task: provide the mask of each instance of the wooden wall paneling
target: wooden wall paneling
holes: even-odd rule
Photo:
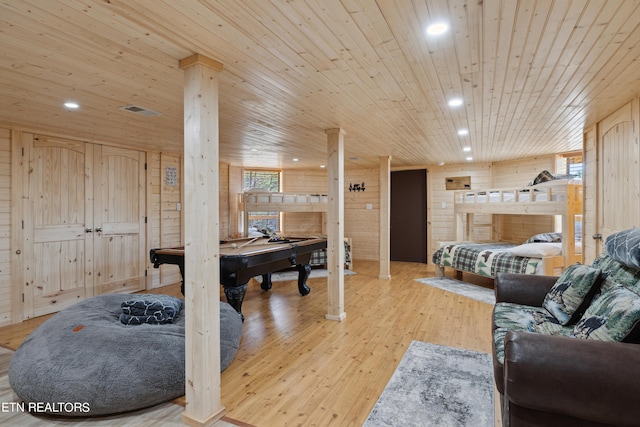
[[[435,166],[429,168],[428,191],[431,195],[431,202],[429,232],[431,236],[431,245],[428,254],[428,261],[438,248],[440,242],[456,240],[454,217],[454,192],[446,189],[445,178],[449,176],[471,176],[471,183],[472,189],[489,188],[492,184],[492,165],[487,163],[466,164]],[[481,235],[479,229],[477,237],[484,241],[490,239],[491,229],[484,228]],[[489,215],[474,215],[474,222],[481,223],[490,223]]]
[[[556,159],[556,155],[548,155],[516,160],[497,162],[492,163],[493,173],[493,178],[492,187],[497,188],[525,186],[528,184],[542,171],[547,170],[553,173],[557,173]]]
[[[181,199],[182,175],[181,159],[179,155],[162,153],[160,158],[161,168],[161,234],[160,238],[162,247],[179,246],[182,239],[181,221],[182,211]]]
[[[182,206],[182,163],[180,155],[169,153],[160,153],[160,160],[160,247],[174,247],[181,246],[182,238],[182,217],[183,213]],[[160,285],[166,285],[182,281],[182,278],[178,266],[174,265],[162,265],[160,268]]]
[[[147,242],[148,249],[161,247],[161,169],[160,162],[161,152],[147,152],[147,176],[146,180],[147,222],[146,226],[147,232]],[[150,259],[146,259],[147,264],[147,288],[152,289],[161,286],[160,269],[153,268]]]
[[[357,259],[378,261],[380,256],[380,217],[379,213],[380,207],[380,168],[374,169],[350,169],[345,171],[344,190],[345,218],[345,236],[352,239],[352,251]],[[349,191],[349,184],[361,184],[365,184],[365,191]],[[371,205],[371,209],[367,209],[367,205]]]
[[[282,192],[293,192],[307,194],[307,193],[314,194],[314,193],[327,194],[328,186],[328,175],[326,169],[319,169],[315,170],[307,169],[284,169],[282,172]]]
[[[282,212],[282,219],[281,232],[286,235],[311,235],[322,234],[323,230],[323,222],[326,215],[322,212]]]
[[[10,130],[0,128],[0,326],[8,325],[15,322],[14,317],[16,317],[12,309],[15,297],[14,287],[12,287],[13,258],[18,256],[13,249],[14,243],[12,217],[12,197],[15,185],[20,183],[19,177],[15,177],[18,182],[14,181],[13,157],[14,151],[12,144],[12,134]],[[19,285],[21,280],[15,284]]]
[[[30,210],[30,204],[27,197],[29,189],[28,184],[29,161],[33,142],[33,134],[20,131],[13,130],[11,138],[12,164],[12,201],[18,200],[12,206],[12,257],[11,261],[12,275],[12,322],[17,323],[33,315],[33,298],[25,298],[27,287],[27,265],[29,254],[28,249],[31,244],[32,239],[24,230],[25,220]]]
[[[501,217],[501,227],[502,241],[520,244],[535,234],[550,232],[554,231],[554,217],[545,215],[493,215]]]
[[[598,129],[597,125],[594,125],[584,131],[583,183],[583,195],[584,199],[583,210],[582,244],[583,262],[590,265],[597,256],[596,248],[596,244],[592,236],[596,233],[598,220],[597,198],[596,194],[599,170],[598,165],[598,156],[597,147]]]

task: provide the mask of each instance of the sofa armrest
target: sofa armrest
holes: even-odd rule
[[[504,273],[497,273],[494,284],[495,288],[496,302],[507,302],[533,306],[541,306],[547,293],[559,278],[555,276],[529,275],[524,274]]]
[[[613,425],[636,425],[640,419],[640,406],[637,401],[640,391],[640,346],[635,344],[589,340],[512,331],[505,336],[505,352],[504,375],[505,399],[518,406]]]

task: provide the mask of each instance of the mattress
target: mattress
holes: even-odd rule
[[[527,274],[542,274],[542,263],[540,258],[517,257],[511,254],[508,250],[518,245],[506,243],[483,243],[461,244],[451,243],[441,247],[432,255],[434,264],[493,278],[499,272]]]

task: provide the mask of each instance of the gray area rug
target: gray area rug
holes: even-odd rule
[[[399,426],[406,427],[425,427],[429,426],[440,427],[494,427],[493,378],[492,362],[489,354],[443,346],[413,340],[401,361],[364,424],[363,427]]]
[[[278,272],[272,273],[272,282],[285,281],[296,280],[297,282],[298,276],[298,271],[284,271],[282,272]],[[309,278],[319,278],[328,276],[328,270],[324,269],[312,269]],[[344,275],[352,275],[357,274],[350,270],[344,270]],[[262,276],[257,276],[253,278],[260,283],[262,282]]]
[[[451,292],[493,305],[495,304],[495,297],[494,290],[480,286],[448,278],[432,277],[416,279],[415,280],[424,284]]]

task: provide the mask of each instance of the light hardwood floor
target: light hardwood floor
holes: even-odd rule
[[[357,275],[345,276],[345,304],[347,316],[344,322],[325,321],[327,309],[326,278],[308,279],[312,291],[308,296],[300,297],[295,282],[275,282],[271,292],[263,292],[255,281],[250,281],[243,309],[246,318],[240,348],[233,362],[222,374],[221,382],[223,401],[227,417],[257,426],[361,426],[371,410],[412,340],[416,340],[491,353],[491,337],[490,329],[492,306],[421,284],[413,279],[435,275],[432,267],[424,264],[392,262],[391,267],[391,281],[378,279],[378,262],[355,261]],[[34,319],[22,324],[0,328],[0,345],[14,349],[44,319]],[[176,295],[180,293],[177,284],[155,291]]]

